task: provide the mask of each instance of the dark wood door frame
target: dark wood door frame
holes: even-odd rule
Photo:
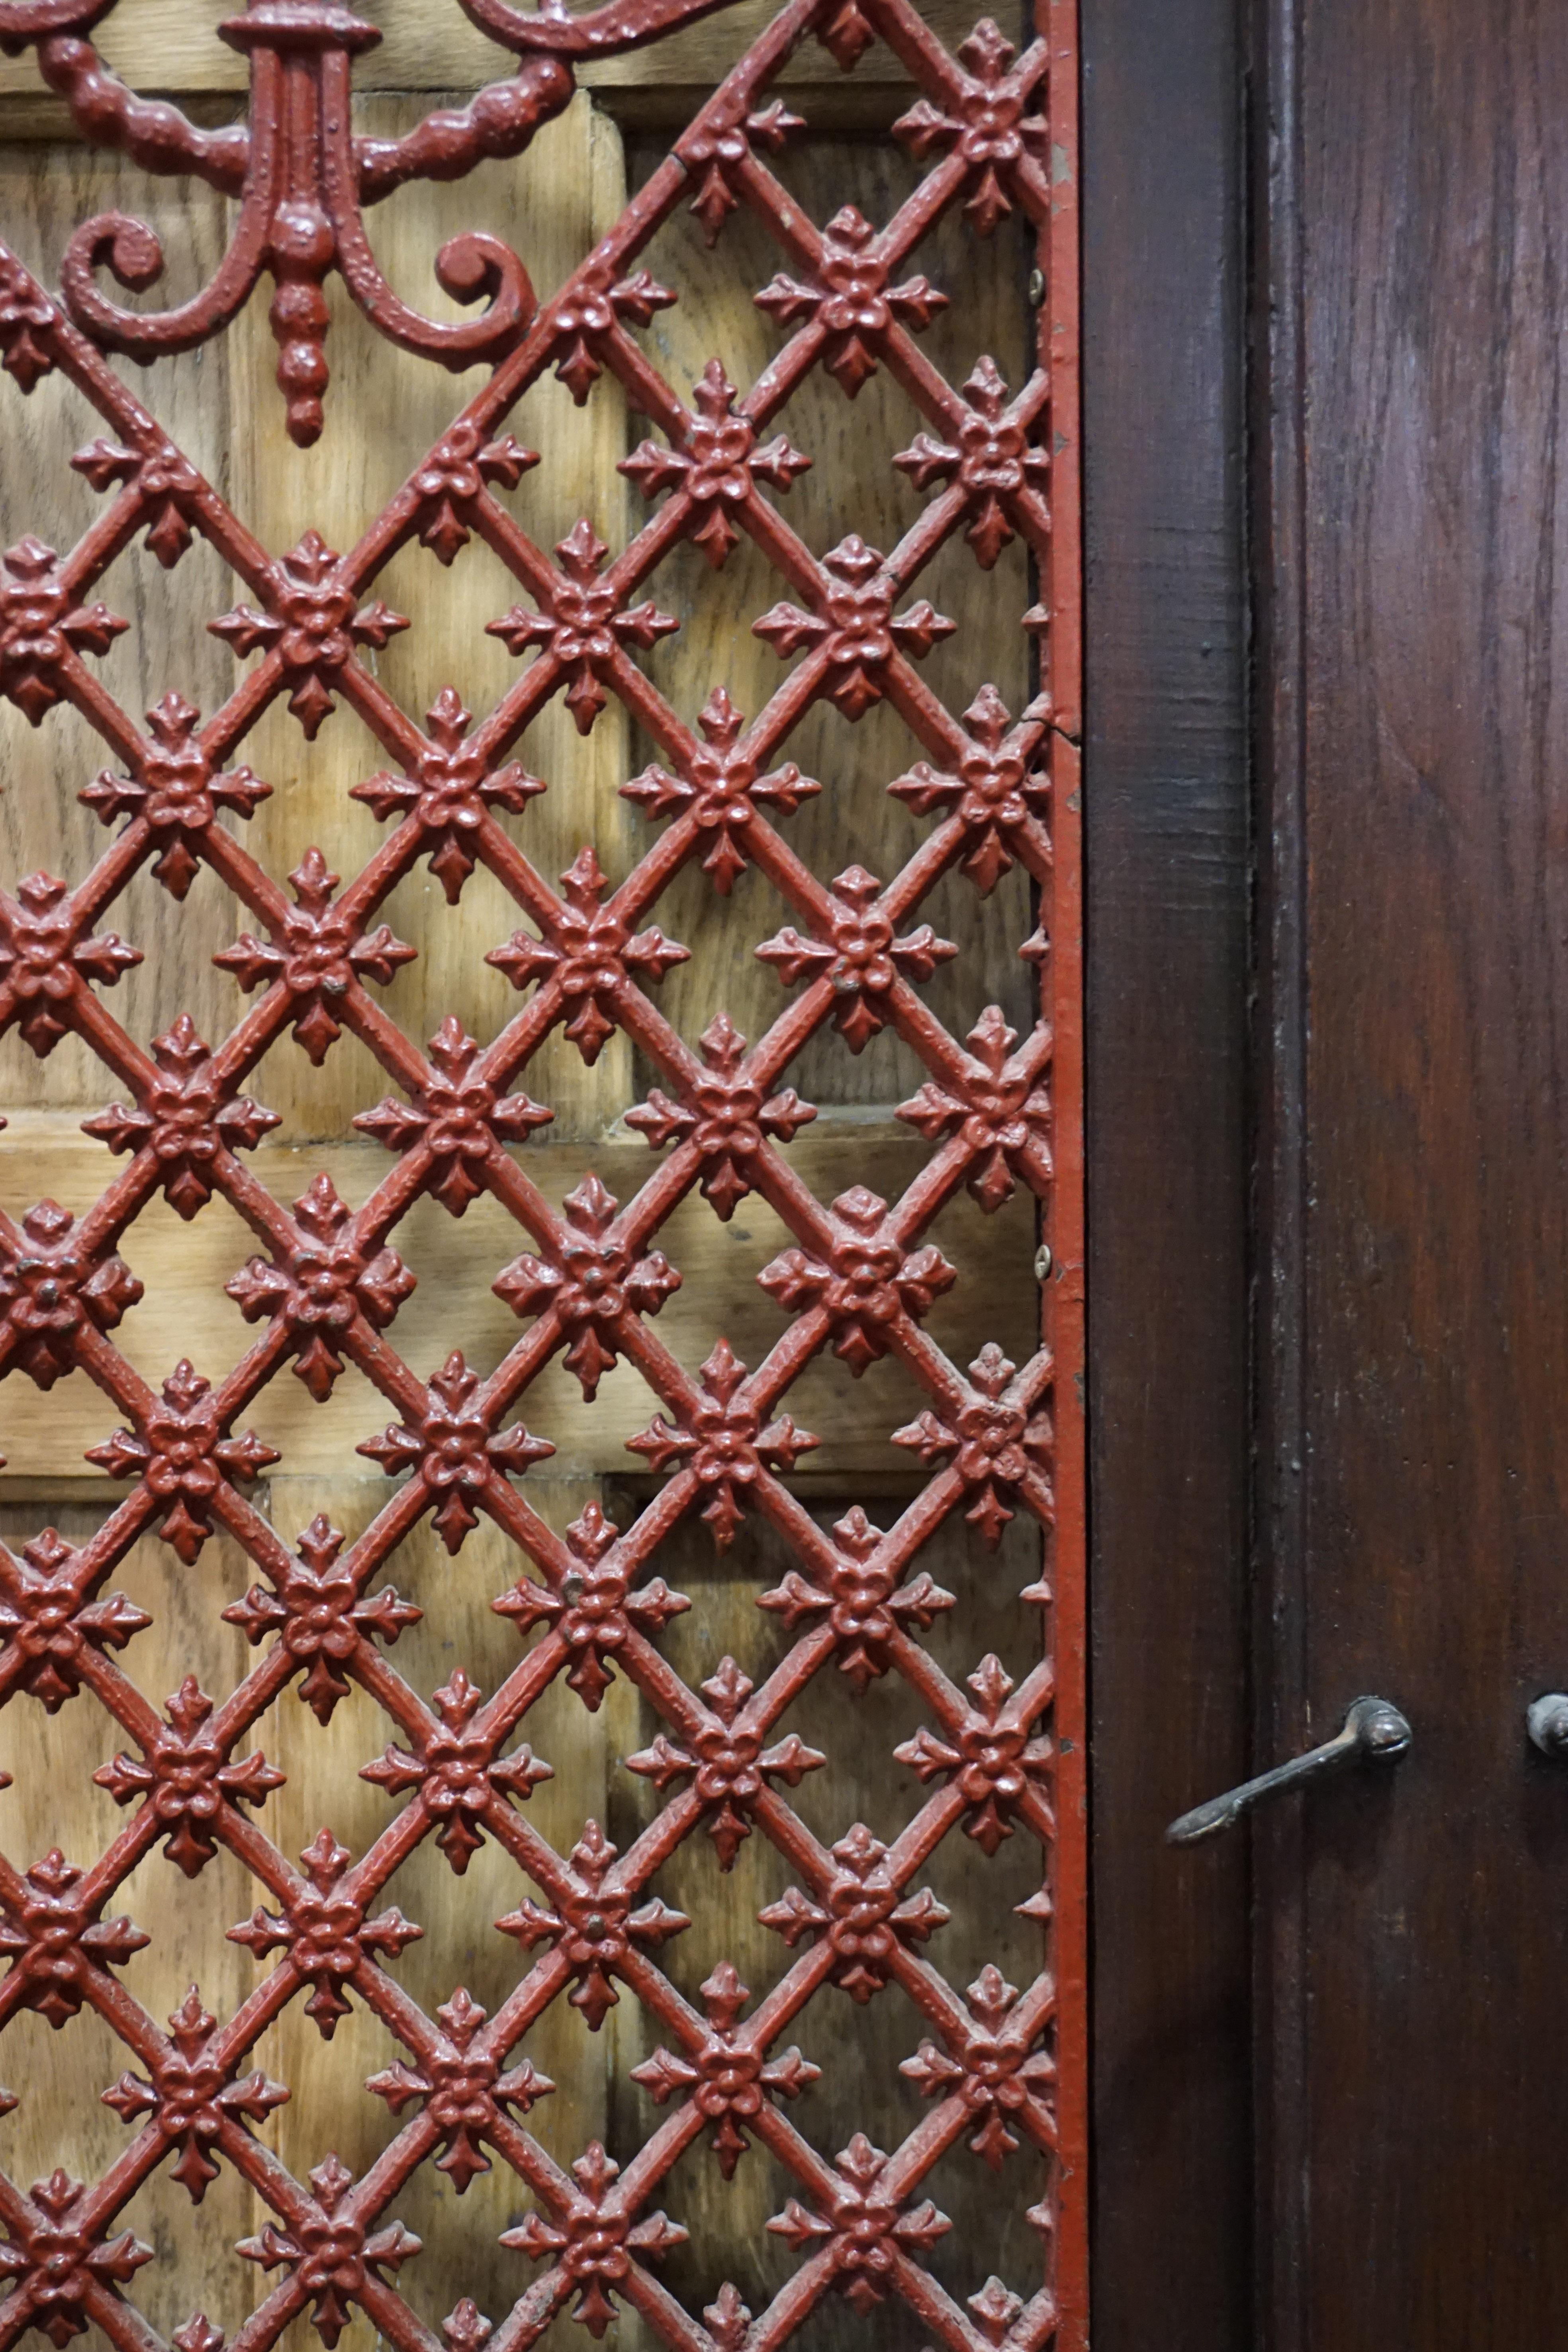
[[[1307,958],[1306,887],[1305,553],[1300,13],[1296,0],[1256,0],[1249,26],[1250,448],[1248,519],[1254,637],[1253,731],[1256,842],[1254,1096],[1257,1120],[1254,1252],[1253,1734],[1255,1757],[1276,1759],[1309,1744],[1306,1609],[1305,1349]],[[1307,2273],[1304,1951],[1307,1826],[1303,1808],[1283,1807],[1252,1841],[1253,1900],[1254,2333],[1269,2352],[1306,2352],[1301,2290]]]
[[[1568,1681],[1568,1514],[1561,1379],[1568,1356],[1568,1093],[1558,1064],[1568,999],[1568,765],[1552,688],[1562,611],[1563,220],[1568,181],[1568,18],[1536,0],[1083,0],[1087,626],[1086,761],[1098,2352],[1481,2351],[1559,2339],[1568,2280],[1568,2225],[1550,2150],[1568,2063],[1560,1971],[1568,1915],[1568,1786],[1525,1742],[1526,1701]],[[1246,1838],[1173,1856],[1160,1837],[1171,1814],[1325,1732],[1370,1687],[1407,1708],[1417,1740],[1398,1780],[1270,1811]]]
[[[1237,0],[1083,0],[1087,692],[1084,803],[1087,893],[1095,2016],[1094,2340],[1100,2352],[1245,2352],[1250,2346],[1253,2142],[1247,1846],[1179,1858],[1162,1843],[1166,1820],[1245,1775],[1249,1760],[1248,1426],[1250,775],[1247,681],[1245,11]]]

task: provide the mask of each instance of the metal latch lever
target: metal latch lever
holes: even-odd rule
[[[1193,1844],[1229,1828],[1260,1801],[1321,1778],[1352,1761],[1393,1761],[1407,1750],[1414,1738],[1409,1722],[1397,1707],[1378,1696],[1359,1697],[1349,1709],[1342,1730],[1331,1739],[1310,1751],[1277,1767],[1192,1810],[1169,1824],[1166,1841],[1177,1844]]]

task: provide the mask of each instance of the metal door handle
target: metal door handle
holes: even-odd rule
[[[1260,1800],[1323,1777],[1353,1760],[1393,1761],[1407,1750],[1413,1739],[1412,1727],[1398,1708],[1379,1696],[1360,1697],[1350,1707],[1342,1731],[1323,1745],[1257,1777],[1181,1816],[1166,1829],[1167,1843],[1190,1845],[1226,1830]],[[1563,1711],[1563,1743],[1568,1749],[1568,1698],[1554,1701]],[[1548,1706],[1554,1702],[1542,1699],[1536,1706]],[[1537,1737],[1531,1710],[1531,1737]]]
[[[1526,1721],[1531,1740],[1543,1753],[1553,1758],[1568,1757],[1568,1695],[1553,1692],[1537,1698],[1527,1710]]]

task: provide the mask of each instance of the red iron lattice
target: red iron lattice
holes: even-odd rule
[[[790,0],[676,142],[613,231],[541,307],[520,260],[493,238],[447,247],[441,282],[485,310],[457,326],[420,320],[375,272],[360,210],[415,177],[518,152],[574,88],[572,61],[655,39],[726,0],[617,0],[576,18],[461,0],[492,39],[516,52],[513,76],[393,142],[352,135],[352,61],[377,37],[328,0],[252,0],[221,37],[248,55],[249,127],[208,131],[132,95],[86,37],[114,0],[0,0],[0,47],[33,47],[88,138],[238,200],[228,256],[200,297],[162,315],[115,306],[95,272],[144,290],[162,267],[152,232],[125,215],[87,223],[51,295],[0,247],[0,352],[23,393],[57,368],[86,394],[108,428],[72,461],[107,499],[100,520],[67,555],[31,537],[9,551],[0,582],[0,690],[35,724],[72,703],[115,762],[82,799],[118,827],[102,858],[74,885],[37,873],[0,896],[0,1013],[38,1055],[83,1038],[125,1091],[87,1126],[128,1164],[76,1222],[49,1206],[0,1222],[0,1369],[45,1387],[84,1369],[123,1417],[89,1458],[129,1491],[89,1542],[0,1553],[0,1698],[30,1692],[52,1709],[90,1686],[130,1745],[98,1774],[129,1818],[89,1867],[0,1860],[0,2024],[19,2008],[56,2025],[90,2005],[125,2044],[133,2068],[108,2095],[138,2129],[91,2185],[0,2181],[0,2343],[97,2325],[121,2352],[160,2342],[125,2294],[150,2252],[114,2221],[156,2166],[194,2194],[236,2167],[275,2218],[236,2250],[271,2281],[235,2351],[259,2352],[307,2308],[329,2347],[356,2304],[400,2352],[441,2352],[395,2282],[417,2246],[392,2210],[416,2167],[437,2161],[459,2190],[495,2156],[535,2204],[507,2242],[543,2266],[493,2328],[469,2301],[445,2322],[450,2352],[519,2352],[564,2307],[602,2335],[619,2298],[679,2352],[774,2352],[830,2291],[859,2308],[901,2297],[920,2334],[979,2352],[1085,2341],[1081,1365],[1075,234],[1076,48],[1069,0],[1020,54],[987,19],[950,56],[908,0]],[[289,430],[301,444],[323,426],[327,281],[333,271],[388,337],[456,367],[494,361],[493,374],[347,556],[310,534],[275,559],[164,434],[101,355],[178,351],[234,318],[265,269]],[[930,428],[894,460],[930,501],[884,557],[852,533],[819,560],[766,497],[806,460],[768,427],[816,366],[853,394],[878,366],[891,370]],[[764,159],[797,126],[768,86],[816,37],[846,68],[879,37],[921,89],[896,132],[927,168],[916,191],[879,232],[850,207],[818,227]],[[94,590],[144,530],[171,567],[200,534],[249,585],[246,603],[210,625],[255,667],[206,719],[169,694],[142,731],[104,689],[91,659],[126,625]],[[262,1254],[228,1285],[258,1337],[231,1375],[212,1388],[186,1362],[154,1394],[111,1333],[142,1286],[116,1254],[160,1187],[191,1218],[216,1192],[247,1220]],[[515,576],[520,601],[491,626],[513,653],[537,652],[479,722],[445,693],[421,730],[358,657],[406,626],[374,593],[391,555],[415,536],[448,563],[478,534]],[[247,735],[279,697],[312,740],[341,698],[366,723],[389,766],[356,789],[389,830],[365,869],[341,886],[317,850],[283,889],[217,816],[245,820],[267,791],[238,758]],[[758,298],[784,341],[742,395],[717,359],[693,413],[636,338],[672,299],[637,265],[664,218],[684,201],[715,237],[738,206],[765,223],[783,256]],[[552,559],[499,499],[536,460],[506,429],[521,393],[552,364],[581,403],[610,370],[659,431],[622,469],[661,503],[618,554],[584,520]],[[288,2095],[244,2067],[258,2040],[298,1998],[325,2035],[353,1996],[373,2009],[406,2058],[368,2087],[405,2120],[384,2157],[356,2180],[334,2158],[307,2185],[249,2127]],[[665,829],[618,887],[586,846],[553,890],[500,824],[546,787],[510,755],[558,692],[584,734],[615,696],[660,748],[625,796]],[[891,790],[931,823],[885,885],[855,865],[828,882],[792,852],[773,821],[817,788],[784,757],[793,729],[818,698],[854,719],[886,697],[925,749]],[[795,667],[749,725],[718,684],[696,733],[654,688],[635,655],[675,626],[641,585],[679,540],[720,562],[747,533],[787,584],[754,628]],[[348,1545],[319,1519],[296,1553],[242,1492],[277,1455],[245,1424],[256,1399],[283,1367],[324,1399],[347,1362],[386,1400],[391,1424],[360,1450],[403,1478],[379,1517]],[[205,861],[245,904],[257,926],[219,960],[256,1001],[229,1036],[209,1047],[185,1017],[144,1050],[100,994],[140,953],[100,927],[144,864],[177,900]],[[217,2021],[193,1994],[164,2033],[114,1973],[145,1941],[114,1892],[157,1841],[193,1879],[223,1843],[271,1891],[230,1931],[275,1967]],[[478,861],[532,925],[489,956],[526,1001],[482,1047],[449,1019],[422,1053],[388,1018],[373,991],[413,953],[377,917],[421,856],[455,901]],[[858,1187],[825,1207],[792,1170],[787,1147],[813,1108],[783,1082],[827,1022],[857,1050],[885,1024],[928,1074],[900,1114],[929,1142],[921,1174],[892,1206]],[[495,1606],[546,1632],[485,1700],[460,1669],[427,1706],[383,1646],[418,1614],[377,1578],[426,1513],[454,1555],[481,1513],[529,1564]],[[352,1682],[396,1727],[371,1777],[408,1801],[356,1859],[324,1829],[294,1868],[251,1812],[279,1777],[237,1746],[295,1675],[323,1724]],[[663,1798],[651,1826],[623,1856],[596,1826],[563,1858],[510,1801],[549,1774],[526,1745],[507,1750],[532,1705],[558,1675],[596,1706],[612,1671],[626,1675],[661,1720],[652,1746],[626,1760]],[[927,1408],[895,1440],[930,1474],[886,1532],[858,1508],[829,1536],[791,1492],[788,1473],[815,1442],[784,1409],[787,1392],[826,1347],[855,1370],[894,1352],[926,1391]],[[392,1245],[423,1192],[458,1215],[487,1190],[512,1213],[527,1244],[494,1286],[531,1324],[489,1379],[459,1356],[418,1380],[385,1337],[413,1279]],[[890,1848],[856,1826],[830,1852],[786,1794],[827,1759],[778,1725],[809,1678],[837,1660],[856,1687],[901,1675],[931,1723],[900,1750],[931,1793]],[[318,1062],[345,1028],[398,1089],[354,1123],[394,1156],[363,1209],[318,1176],[290,1213],[237,1156],[278,1123],[243,1092],[249,1073],[286,1027]],[[561,1994],[596,2028],[623,1984],[656,2020],[667,2045],[636,2071],[668,2116],[620,2169],[595,2142],[563,2173],[529,2132],[528,2028]],[[848,2135],[831,2162],[778,2104],[816,2072],[780,2040],[820,1986],[863,2001],[896,1981],[929,2029],[904,2072],[932,2103],[890,2155]],[[388,1971],[419,1929],[381,1891],[430,1836],[459,1872],[482,1837],[498,1841],[545,1896],[499,1923],[524,1956],[515,1990],[491,2018],[459,1990],[428,2017]],[[685,953],[649,919],[684,865],[726,891],[748,862],[763,869],[796,919],[758,950],[794,994],[750,1047],[721,1013],[700,1057],[645,990]],[[189,1677],[160,1717],[114,1662],[146,1621],[107,1580],[130,1547],[154,1529],[194,1566],[215,1529],[237,1542],[262,1580],[226,1612],[261,1653],[216,1706]],[[728,2178],[754,2137],[797,2189],[769,2226],[800,2256],[788,2287],[752,2315],[731,2288],[699,2318],[653,2266],[684,2232],[649,2208],[677,2157],[700,2135]],[[518,1083],[557,1024],[590,1063],[616,1028],[657,1066],[661,1082],[634,1114],[653,1171],[624,1207],[588,1176],[558,1215],[507,1147],[552,1118]],[[1018,1369],[988,1345],[965,1372],[921,1328],[952,1270],[922,1235],[962,1185],[988,1210],[1022,1182],[1043,1203],[1050,1343]],[[651,1325],[677,1280],[656,1236],[697,1185],[721,1218],[750,1190],[795,1236],[763,1283],[794,1319],[753,1371],[719,1338],[695,1381]],[[1038,368],[1015,394],[985,359],[955,390],[916,338],[944,296],[904,270],[919,241],[951,206],[984,235],[1020,215],[1047,282]],[[666,1477],[624,1530],[590,1506],[563,1540],[517,1486],[549,1447],[512,1416],[559,1350],[591,1398],[624,1356],[662,1400],[632,1451]],[[660,1969],[663,1943],[687,1925],[649,1883],[682,1840],[705,1829],[721,1863],[754,1829],[785,1855],[797,1883],[763,1919],[794,1956],[749,2015],[734,1969],[711,1975],[700,2016]],[[690,1605],[658,1575],[659,1544],[688,1513],[727,1547],[743,1513],[763,1513],[794,1556],[760,1603],[794,1636],[760,1690],[731,1660],[693,1691],[660,1654],[670,1617]],[[1031,551],[1041,689],[1016,718],[988,686],[961,719],[922,684],[919,663],[952,629],[916,590],[934,552],[961,531],[988,568],[1015,535]],[[949,1599],[919,1564],[935,1529],[962,1511],[992,1546],[1019,1511],[1046,1529],[1047,1573],[1021,1596],[1044,1620],[1044,1654],[1016,1685],[994,1656],[958,1689],[921,1645]],[[1041,926],[1021,949],[1042,974],[1042,1015],[1021,1044],[994,1007],[960,1044],[920,994],[953,949],[920,919],[927,894],[960,866],[983,894],[1019,862],[1037,887]],[[1046,2284],[1026,2300],[997,2280],[962,2309],[924,2261],[946,2226],[921,2185],[948,2147],[1001,2164],[1021,2140],[1042,2152]],[[990,1852],[1016,1827],[1039,1842],[1042,1971],[1021,1994],[988,1968],[965,1995],[932,1965],[942,1910],[919,1882],[952,1830]],[[199,2314],[178,2352],[219,2352]]]

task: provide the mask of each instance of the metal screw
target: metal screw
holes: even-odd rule
[[[1040,307],[1045,299],[1046,287],[1044,273],[1038,267],[1031,271],[1027,289],[1029,303],[1036,308]]]
[[[1042,1283],[1048,1277],[1054,1262],[1051,1250],[1047,1244],[1042,1244],[1037,1251],[1034,1261],[1034,1271],[1037,1281]]]
[[[1538,1749],[1550,1757],[1562,1758],[1568,1754],[1568,1696],[1554,1691],[1537,1698],[1527,1710],[1527,1726],[1530,1738]]]

